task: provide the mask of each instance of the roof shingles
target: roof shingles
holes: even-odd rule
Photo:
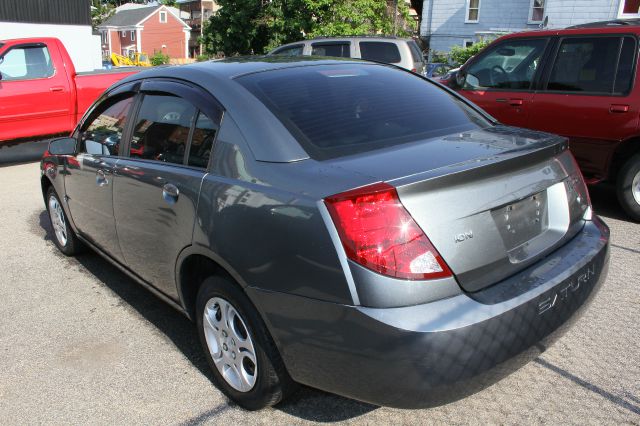
[[[151,6],[153,7],[148,7],[125,10],[119,12],[112,16],[98,26],[100,27],[129,27],[134,26],[163,6]]]

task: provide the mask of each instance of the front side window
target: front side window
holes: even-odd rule
[[[48,78],[54,74],[54,68],[48,50],[46,46],[26,46],[22,47],[15,47],[6,52],[0,60],[0,72],[2,76],[2,81],[28,80],[44,78]]]
[[[303,51],[304,45],[300,44],[301,45],[295,45],[280,49],[274,52],[273,55],[282,56],[299,56],[303,55]]]
[[[350,57],[350,47],[349,43],[314,43],[312,46],[312,55],[322,56],[341,57]]]
[[[631,79],[635,54],[635,40],[630,37],[592,37],[588,38],[568,38],[563,40],[559,48],[546,89],[552,91],[597,93],[610,94],[615,91],[628,89]]]
[[[416,75],[409,75],[386,65],[364,64],[324,65],[309,67],[298,67],[252,74],[235,79],[261,101],[288,129],[312,158],[320,160],[365,152],[490,126],[489,122],[464,102]]]
[[[401,61],[399,49],[395,43],[385,42],[359,42],[362,59],[388,63],[397,63]]]
[[[529,22],[536,23],[542,22],[544,18],[545,10],[545,0],[531,0],[531,7],[530,11]]]
[[[479,22],[479,18],[480,0],[467,0],[466,21],[468,23],[475,23]]]
[[[79,152],[94,155],[106,156],[118,154],[119,148],[123,133],[127,116],[133,103],[133,95],[128,95],[127,97],[114,100],[107,101],[106,108],[101,107],[96,113],[92,114],[95,118],[91,118],[83,126],[81,132],[81,143]]]
[[[145,94],[134,127],[130,150],[130,157],[167,162],[178,164],[183,164],[191,125],[197,109],[189,102],[181,98],[169,95]]]
[[[530,39],[528,40],[517,40],[507,41],[492,48],[467,68],[467,77],[464,89],[468,90],[493,89],[520,90],[530,90],[547,43],[547,39]]]

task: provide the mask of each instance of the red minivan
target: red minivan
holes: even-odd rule
[[[640,23],[635,21],[613,21],[583,25],[560,30],[542,30],[514,33],[499,38],[465,64],[450,83],[453,89],[480,106],[502,123],[559,134],[569,138],[571,148],[588,182],[610,181],[615,183],[621,204],[633,219],[640,221],[640,134],[639,123],[640,101],[640,83],[636,71],[638,58]]]

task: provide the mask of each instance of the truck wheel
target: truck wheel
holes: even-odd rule
[[[238,286],[221,277],[210,277],[204,281],[199,290],[196,302],[196,320],[199,336],[208,362],[213,372],[215,384],[232,400],[247,410],[255,410],[274,405],[283,400],[294,390],[295,384],[289,376],[277,349],[264,323],[248,298]]]
[[[617,196],[623,208],[631,217],[635,221],[640,221],[640,154],[636,154],[625,164],[619,173],[617,184]]]
[[[72,256],[82,251],[83,246],[81,241],[77,237],[70,225],[59,198],[52,185],[47,191],[46,196],[46,206],[54,233],[53,240],[56,245],[61,252],[68,256]]]

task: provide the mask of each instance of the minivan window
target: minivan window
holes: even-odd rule
[[[612,93],[615,80],[621,37],[581,37],[579,38],[565,38],[560,45],[547,86],[547,90],[569,92],[604,93]]]
[[[300,45],[291,46],[284,48],[278,50],[271,54],[274,54],[272,55],[285,56],[298,56],[303,55],[303,51],[304,45],[302,44],[298,44]]]
[[[84,124],[81,130],[81,142],[79,152],[94,155],[118,155],[119,148],[127,116],[133,103],[133,94],[129,94],[124,98],[116,98],[101,106],[102,110],[98,110],[91,115],[96,118],[90,118],[88,122]]]
[[[149,159],[178,164],[183,164],[191,124],[196,112],[196,108],[184,99],[175,96],[167,95],[145,94],[134,127],[130,150],[130,157],[135,158]]]
[[[547,43],[547,39],[530,39],[528,40],[508,40],[494,47],[467,68],[467,78],[465,86],[465,90],[476,90],[484,88],[519,90],[530,90],[536,72],[538,68]]]
[[[369,151],[396,145],[489,126],[489,122],[464,102],[419,77],[402,72],[387,66],[374,64],[347,64],[292,68],[263,72],[239,77],[237,81],[264,103],[289,130],[311,157],[320,160]]]
[[[361,55],[362,59],[388,63],[397,63],[401,61],[400,51],[395,43],[385,42],[374,42],[368,41],[359,43]]]
[[[312,55],[322,56],[341,57],[350,57],[350,43],[313,43],[312,46]]]

